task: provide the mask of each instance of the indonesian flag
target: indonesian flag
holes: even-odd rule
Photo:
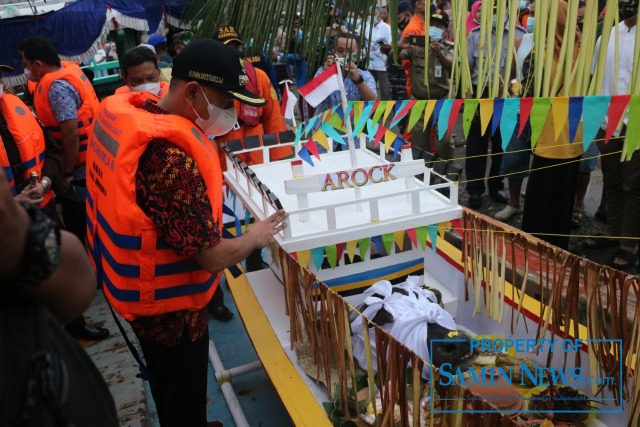
[[[340,90],[340,83],[337,63],[334,63],[307,84],[299,88],[299,92],[313,108],[315,107],[336,90]]]
[[[294,119],[294,108],[297,102],[297,99],[294,93],[289,89],[288,83],[286,80],[284,83],[285,87],[281,103],[281,113],[285,119]]]

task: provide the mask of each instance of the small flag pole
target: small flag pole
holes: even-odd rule
[[[357,159],[355,149],[355,145],[353,139],[353,130],[350,116],[347,113],[347,105],[348,101],[346,95],[342,73],[342,67],[340,61],[336,60],[338,74],[339,90],[341,95],[343,115],[347,132],[347,138],[350,155],[351,165],[352,169],[357,167]]]

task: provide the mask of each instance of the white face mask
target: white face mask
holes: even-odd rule
[[[207,109],[209,116],[209,118],[205,120],[200,117],[194,107],[192,107],[198,118],[195,120],[195,124],[200,127],[204,133],[210,136],[217,136],[224,135],[236,127],[237,121],[235,106],[227,109],[222,109],[209,102],[202,88],[200,88],[208,104]]]
[[[28,82],[29,81],[35,81],[35,79],[33,75],[30,70],[31,69],[25,68],[24,71],[24,75]]]
[[[155,95],[159,95],[161,90],[160,82],[149,82],[151,83],[146,83],[131,87],[132,92],[145,92],[143,91],[149,92]]]

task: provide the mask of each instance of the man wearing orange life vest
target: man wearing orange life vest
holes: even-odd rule
[[[226,164],[222,147],[224,142],[251,136],[284,132],[286,128],[276,93],[266,73],[262,70],[253,66],[249,61],[245,60],[244,67],[249,80],[247,84],[247,89],[257,93],[267,101],[263,107],[254,107],[243,104],[236,100],[234,103],[238,117],[238,126],[226,134],[215,138],[218,149],[222,170],[226,171]],[[244,52],[244,45],[242,39],[236,29],[231,24],[217,29],[213,38],[220,41],[228,47],[242,53]],[[277,160],[285,158],[293,154],[291,146],[279,147],[270,149],[270,160]],[[262,152],[257,152],[244,159],[249,164],[262,162]]]
[[[86,167],[85,162],[91,126],[99,102],[91,83],[77,64],[73,62],[61,62],[56,49],[51,40],[45,36],[35,36],[23,40],[18,47],[27,79],[38,83],[33,91],[34,105],[37,117],[51,135],[61,144],[63,153],[63,178],[58,198],[60,202],[65,229],[77,236],[83,243],[86,239],[86,215],[85,211],[86,189]],[[103,339],[109,336],[109,330],[88,324],[81,317],[66,325],[66,330],[76,337],[91,340]]]
[[[160,82],[160,70],[158,64],[157,56],[149,49],[143,46],[139,46],[125,52],[120,61],[120,67],[122,75],[122,79],[125,85],[115,90],[115,94],[144,91],[152,94],[160,98],[164,96],[168,91],[169,87],[169,82]]]
[[[157,104],[145,92],[109,97],[103,101],[97,114],[87,160],[89,174],[87,184],[88,245],[99,280],[110,303],[131,325],[139,340],[148,367],[153,376],[150,386],[162,426],[205,426],[208,353],[207,304],[217,287],[222,269],[242,261],[248,254],[273,242],[273,236],[285,228],[287,215],[282,211],[252,225],[244,235],[233,239],[222,239],[222,177],[216,151],[207,137],[226,133],[237,123],[233,99],[255,106],[263,105],[265,101],[245,88],[247,78],[239,55],[217,41],[205,39],[193,41],[175,58],[169,92]]]
[[[0,142],[0,166],[4,169],[9,181],[10,189],[15,199],[23,203],[39,206],[50,216],[57,220],[57,215],[53,201],[52,185],[60,182],[62,178],[62,154],[59,144],[43,132],[39,124],[27,106],[15,95],[8,93],[3,93],[3,85],[2,72],[15,72],[12,67],[5,65],[0,65]],[[32,182],[32,173],[38,174]]]

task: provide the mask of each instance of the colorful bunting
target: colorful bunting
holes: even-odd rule
[[[484,135],[486,131],[493,113],[493,105],[494,99],[480,99],[479,102],[480,117],[481,123],[481,135]]]
[[[298,152],[298,156],[303,160],[310,164],[312,166],[314,166],[314,164],[311,158],[311,156],[309,152],[306,147],[302,147]]]
[[[392,128],[398,124],[408,113],[412,108],[416,102],[416,100],[404,100],[399,103],[395,104],[399,105],[393,118],[390,127]]]
[[[322,131],[321,129],[318,129],[314,134],[312,138],[314,140],[318,143],[328,151],[329,151],[329,144],[328,140],[326,136]]]
[[[394,157],[397,157],[399,154],[399,152],[406,141],[400,137],[398,136],[397,136],[394,141],[393,144],[394,153]]]
[[[503,98],[494,98],[494,109],[492,119],[491,137],[493,136],[497,130],[501,120],[504,103],[505,99]]]
[[[418,242],[419,242],[422,250],[426,249],[427,232],[427,228],[426,226],[422,226],[415,229]]]
[[[635,151],[640,147],[640,94],[633,94],[629,102],[629,114],[625,140],[623,148],[623,160],[630,160]]]
[[[567,122],[569,111],[568,112],[569,106],[568,97],[557,97],[552,99],[551,107],[551,111],[553,120],[554,130],[554,142],[558,140]]]
[[[399,249],[402,250],[404,246],[405,231],[404,230],[400,230],[393,233],[394,242]]]
[[[427,226],[427,231],[432,248],[435,253],[436,251],[436,245],[438,234],[438,224],[434,224],[432,225]]]
[[[384,112],[382,124],[387,123],[387,120],[389,116],[394,109],[395,103],[394,101],[391,101],[386,104],[386,108]]]
[[[608,143],[611,137],[617,128],[621,121],[623,117],[630,99],[632,95],[616,95],[612,96],[609,108],[608,119],[608,123],[605,136],[605,143]]]
[[[588,149],[600,128],[609,108],[611,96],[589,96],[583,98],[583,131],[584,151]]]
[[[339,264],[342,258],[344,251],[345,247],[345,243],[340,243],[336,244],[337,260]]]
[[[373,110],[374,105],[374,101],[368,101],[364,103],[362,111],[358,120],[356,120],[356,124],[353,130],[353,135],[359,136],[363,130]]]
[[[545,125],[551,105],[551,98],[534,98],[530,117],[531,133],[531,147],[534,149]]]
[[[323,262],[324,260],[324,254],[325,248],[323,247],[317,247],[319,248],[315,248],[311,249],[311,256],[313,260],[316,270],[320,270]]]
[[[386,108],[387,102],[392,102],[394,101],[381,101],[376,105],[375,112],[372,119],[375,123],[379,122],[380,118],[386,110]]]
[[[417,247],[417,239],[416,230],[412,228],[406,230],[406,233],[410,240],[414,248]]]
[[[500,122],[500,131],[503,151],[507,152],[507,147],[514,135],[515,128],[518,120],[518,110],[520,103],[520,98],[507,98],[504,102],[501,121]]]
[[[416,124],[420,119],[423,112],[426,106],[427,101],[423,100],[418,100],[414,105],[411,111],[407,128],[407,131],[411,131]]]
[[[305,144],[305,148],[309,151],[308,152],[315,156],[319,161],[320,159],[319,152],[316,144],[314,140],[313,139],[309,139]]]
[[[432,115],[435,109],[436,105],[436,100],[428,100],[425,109],[424,113],[423,130],[425,130],[430,118]]]
[[[312,129],[314,129],[315,122],[318,120],[319,116],[313,116],[308,120],[306,125],[304,128],[304,133],[305,137],[307,137]]]
[[[386,133],[387,129],[382,126],[383,125],[378,125],[377,130],[374,137],[374,147],[377,149],[380,141]]]
[[[436,101],[433,113],[433,123],[437,123],[438,118],[442,109],[442,105],[443,107],[445,99],[438,99]]]
[[[397,135],[390,130],[386,129],[385,132],[384,138],[385,148],[385,152],[388,153],[390,148],[392,147]]]
[[[533,105],[533,98],[520,98],[520,122],[518,134],[518,137],[520,137],[525,127],[529,120],[531,112]]]
[[[296,128],[295,135],[295,145],[296,147],[299,145],[302,134],[302,132],[305,126],[304,125],[303,123]]]
[[[474,117],[479,103],[479,99],[464,99],[463,123],[464,136],[467,140],[469,132],[471,123]]]
[[[569,111],[568,115],[569,125],[569,133],[570,143],[574,142],[582,114],[583,97],[569,97]]]
[[[329,264],[332,269],[336,267],[337,259],[337,254],[336,245],[326,245],[324,249]]]
[[[363,238],[358,241],[359,251],[361,259],[364,260],[368,251],[370,246],[371,240],[370,238]]]
[[[371,241],[376,249],[379,255],[383,253],[383,243],[382,236],[378,235],[379,236],[373,236],[371,239]]]
[[[379,125],[371,120],[367,120],[367,133],[370,139],[371,138],[376,134]]]
[[[438,133],[438,139],[441,140],[444,136],[448,129],[449,120],[451,112],[453,105],[453,99],[446,99],[443,103],[439,114],[437,123]]]
[[[348,258],[350,262],[354,262],[355,251],[357,247],[358,242],[355,240],[346,243],[346,249]]]
[[[394,237],[393,233],[387,233],[382,235],[382,240],[387,255],[391,254],[392,252],[393,247],[392,246],[394,242]]]
[[[320,128],[328,137],[332,139],[334,143],[340,143],[341,145],[345,145],[345,142],[343,137],[328,123],[323,123],[321,127]]]
[[[302,267],[307,268],[308,265],[311,258],[311,251],[309,250],[302,250],[297,252],[297,257],[298,261]]]
[[[463,99],[454,99],[453,101],[453,105],[451,109],[450,117],[447,125],[447,129],[446,136],[450,135],[464,101]]]

